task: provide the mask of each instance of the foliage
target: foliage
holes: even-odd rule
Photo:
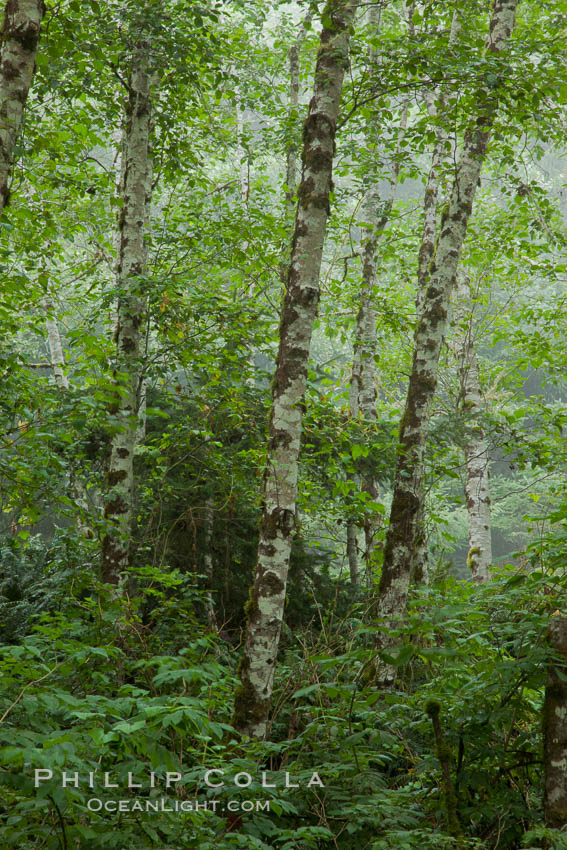
[[[48,2],[36,70],[12,172],[11,199],[0,220],[0,500],[0,662],[3,686],[0,702],[0,845],[9,848],[218,848],[380,850],[564,848],[565,834],[544,825],[541,710],[550,655],[544,638],[550,615],[564,613],[567,501],[565,483],[565,109],[564,3],[522,4],[508,64],[482,50],[489,6],[471,2],[457,5],[463,17],[460,40],[449,50],[452,4],[417,4],[408,29],[405,3],[382,3],[380,29],[358,14],[338,130],[331,208],[321,279],[321,300],[308,369],[296,520],[269,742],[240,742],[230,723],[248,594],[257,553],[260,482],[266,454],[267,421],[292,215],[285,201],[285,157],[300,140],[300,123],[289,110],[289,52],[308,9],[313,16],[299,47],[301,115],[307,106],[323,8],[321,3],[200,0]],[[397,457],[399,426],[416,325],[416,275],[424,190],[437,130],[445,123],[455,151],[471,121],[479,80],[499,90],[500,110],[462,256],[474,293],[464,319],[477,347],[484,408],[477,418],[490,448],[494,581],[471,588],[466,565],[468,520],[463,487],[467,424],[460,410],[454,327],[448,335],[424,459],[424,482],[431,585],[413,591],[407,618],[394,632],[397,647],[386,660],[398,670],[395,690],[383,691],[373,681],[372,595],[380,566]],[[146,433],[135,449],[136,492],[129,578],[116,589],[99,585],[99,552],[105,529],[102,494],[114,426],[109,415],[115,393],[116,225],[121,212],[119,160],[132,47],[141,36],[151,43],[153,187],[147,273],[139,282],[145,301],[143,376],[146,389]],[[376,312],[378,392],[375,423],[349,417],[348,396],[366,224],[360,209],[374,186],[395,196],[388,225],[381,235],[373,301]],[[90,812],[87,776],[107,771],[122,783],[156,772],[157,787],[125,790],[124,798],[217,804],[216,810]],[[360,532],[369,513],[377,519],[373,576],[356,588],[347,580],[346,527],[354,519]],[[442,769],[426,704],[438,706],[462,836],[448,833]],[[62,340],[68,389],[58,386],[46,337],[46,296]],[[203,783],[205,770],[226,770],[227,785],[216,789]],[[357,484],[370,471],[381,487],[375,502]],[[422,95],[437,99],[443,82],[447,107],[433,117]],[[54,780],[33,788],[33,769],[55,770]],[[182,773],[183,782],[166,790],[165,771]],[[269,801],[271,811],[242,808],[248,800]],[[454,175],[451,156],[440,180],[444,191]],[[62,771],[82,777],[78,787],[58,781]],[[400,134],[404,98],[409,95],[408,127]],[[237,772],[253,777],[245,788],[231,782]],[[101,799],[114,799],[113,789],[96,788]],[[275,788],[262,786],[262,771],[274,778]],[[306,787],[315,770],[325,784]],[[285,771],[299,787],[285,788]],[[388,188],[397,163],[398,183]]]
[[[393,660],[400,672],[396,692],[383,693],[368,678],[371,630],[362,623],[357,606],[345,614],[329,611],[313,629],[289,639],[279,670],[271,743],[239,744],[230,725],[230,697],[235,685],[234,658],[219,639],[204,633],[192,614],[196,589],[176,572],[148,568],[132,574],[139,588],[135,597],[87,584],[56,611],[40,615],[31,633],[18,644],[5,645],[2,651],[3,696],[1,729],[5,820],[1,836],[6,846],[59,846],[64,826],[68,846],[154,846],[159,842],[181,847],[189,843],[223,846],[292,847],[297,840],[306,846],[373,847],[486,847],[498,840],[511,847],[533,839],[541,825],[541,746],[539,717],[548,651],[542,638],[545,622],[561,591],[561,582],[544,572],[518,573],[508,567],[491,585],[476,589],[454,580],[414,595],[402,647]],[[425,704],[433,699],[438,702],[457,795],[457,810],[465,836],[460,844],[444,832],[444,804],[439,765]],[[91,813],[88,799],[115,799],[152,799],[218,801],[217,811],[161,812],[158,819],[136,814]],[[248,787],[207,788],[203,780],[205,770],[225,770],[227,779],[243,772],[253,777]],[[232,799],[234,808],[247,800],[270,800],[271,812],[220,811]],[[105,770],[122,790],[88,789],[88,773],[95,771],[100,784]],[[129,771],[135,781],[147,784],[151,770],[157,775],[155,790],[124,790]],[[34,768],[54,770],[54,779],[33,787]],[[173,790],[164,790],[165,771],[182,773],[183,781]],[[82,777],[78,787],[61,787],[61,771]],[[305,787],[315,770],[325,786]],[[284,770],[299,788],[282,789]],[[262,769],[276,787],[262,788]]]

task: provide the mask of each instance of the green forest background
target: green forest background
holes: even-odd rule
[[[544,717],[550,705],[567,713],[567,642],[553,641],[553,623],[565,623],[567,362],[567,165],[567,4],[561,0],[522,0],[501,76],[491,79],[484,48],[493,7],[482,0],[456,4],[463,23],[456,42],[449,43],[454,4],[436,1],[357,3],[337,129],[332,188],[304,405],[296,516],[268,730],[265,740],[241,735],[232,720],[255,565],[273,377],[301,171],[302,128],[311,96],[321,33],[339,3],[245,0],[49,0],[43,8],[35,67],[14,149],[6,152],[9,198],[0,217],[0,786],[0,848],[82,848],[306,850],[567,849],[567,809],[549,804],[550,763]],[[381,658],[396,671],[394,685],[382,688],[375,678],[377,621],[374,613],[398,461],[400,427],[414,350],[418,258],[427,178],[440,126],[447,135],[447,157],[439,175],[438,219],[454,178],[456,154],[476,113],[478,87],[497,94],[498,111],[460,258],[471,285],[467,299],[455,299],[443,343],[423,465],[425,572],[414,577],[404,618],[390,625],[391,644]],[[122,165],[136,50],[143,43],[149,56],[151,193],[144,233],[148,261],[134,282],[143,320],[134,460],[135,491],[127,544],[129,565],[119,581],[102,581],[101,552],[112,531],[108,474],[125,369],[119,345],[120,306],[125,283],[116,270],[125,204]],[[61,771],[143,777],[180,771],[184,781],[165,796],[179,800],[219,800],[217,810],[151,813],[89,812],[88,799],[117,795],[60,783]],[[372,301],[376,316],[374,415],[353,414],[349,401],[361,292],[363,246],[371,225],[364,217],[369,192],[388,215],[377,242]],[[487,581],[471,581],[465,456],[471,432],[486,440],[490,485],[492,567]],[[476,351],[481,402],[471,415],[464,403],[459,350],[465,333]],[[7,89],[7,22],[18,2],[6,5],[0,76],[0,105]],[[270,811],[226,810],[229,801],[270,800]],[[202,777],[208,769],[225,770],[226,786],[209,789]],[[567,807],[567,725],[558,787]],[[34,788],[34,769],[53,770],[53,780]],[[441,93],[445,106],[432,116],[425,96]],[[244,771],[253,777],[249,787],[237,788],[231,778]],[[298,64],[298,102],[290,91],[294,57]],[[370,474],[378,489],[372,497],[360,485]],[[164,797],[162,785],[130,796]],[[296,185],[288,183],[290,158],[296,157]],[[349,563],[347,529],[357,545]],[[325,785],[306,787],[314,771]],[[300,785],[286,790],[285,771]],[[262,770],[277,787],[262,788]]]

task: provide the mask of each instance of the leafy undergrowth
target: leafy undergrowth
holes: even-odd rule
[[[193,616],[197,593],[180,574],[147,570],[138,572],[136,596],[113,595],[100,586],[70,596],[57,612],[42,613],[28,636],[0,650],[3,689],[0,707],[1,847],[38,848],[254,848],[272,850],[313,848],[422,850],[461,848],[567,847],[563,834],[541,829],[542,774],[540,721],[546,661],[545,623],[558,604],[561,583],[538,572],[520,575],[505,571],[491,584],[478,589],[453,580],[415,594],[409,618],[390,661],[399,669],[395,691],[377,690],[372,677],[372,631],[356,608],[340,621],[327,614],[315,630],[286,636],[274,698],[271,743],[241,742],[230,725],[238,652],[219,637],[206,634]],[[437,704],[444,744],[440,753],[425,705]],[[450,764],[452,798],[443,785],[439,756]]]

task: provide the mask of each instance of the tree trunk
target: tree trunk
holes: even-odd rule
[[[285,240],[282,250],[282,256],[279,266],[279,276],[282,287],[286,288],[290,253],[291,232],[296,204],[299,150],[296,134],[296,126],[299,114],[300,62],[300,50],[312,18],[313,12],[310,8],[301,24],[299,32],[288,54],[289,80],[289,97],[287,119],[289,136],[286,147],[286,165],[285,202],[284,210],[285,220]]]
[[[67,391],[70,387],[69,380],[65,372],[65,361],[62,343],[58,323],[55,314],[54,304],[50,295],[46,295],[43,300],[43,304],[45,312],[48,346],[50,354],[50,358],[56,385],[58,389]]]
[[[213,594],[214,564],[213,560],[212,545],[213,541],[214,505],[212,499],[208,499],[205,505],[203,518],[204,532],[204,568],[206,585],[205,594],[205,601],[207,621],[211,630],[217,630],[217,624]]]
[[[294,208],[297,185],[298,163],[298,146],[296,136],[296,126],[298,118],[300,79],[300,66],[299,59],[300,51],[314,12],[310,9],[302,22],[299,33],[291,47],[288,55],[290,84],[289,89],[288,117],[289,131],[289,139],[286,151],[286,191],[285,196],[287,208],[291,210]]]
[[[483,406],[478,367],[478,363],[471,320],[467,321],[466,308],[471,302],[470,279],[464,274],[458,275],[457,293],[460,303],[456,318],[461,321],[461,328],[457,324],[456,339],[460,386],[460,408],[462,412],[465,431],[465,492],[469,523],[469,550],[467,560],[474,582],[481,583],[487,580],[492,562],[490,497],[489,490],[489,463],[488,446],[479,419]]]
[[[0,214],[4,208],[9,198],[9,177],[13,162],[13,155],[22,120],[24,109],[34,72],[36,55],[41,31],[41,24],[45,9],[43,0],[8,0],[5,7],[0,64]]]
[[[249,197],[250,183],[249,164],[249,155],[244,145],[244,140],[245,120],[246,114],[241,101],[240,88],[236,89],[236,114],[237,136],[237,155],[239,166],[239,183],[241,199],[241,203],[244,210],[248,209]]]
[[[416,301],[416,315],[419,322],[423,309],[428,280],[429,267],[434,255],[437,232],[440,178],[451,159],[451,147],[448,129],[443,120],[446,109],[447,87],[443,86],[438,90],[436,99],[431,92],[424,93],[424,100],[429,114],[436,121],[435,126],[436,138],[424,196],[423,225],[418,260],[418,281]],[[417,585],[429,583],[429,549],[426,522],[426,513],[424,483],[422,479],[419,495],[419,504],[416,516],[416,528],[411,567],[411,581]],[[449,51],[456,42],[460,31],[460,21],[459,8],[454,9],[448,45]]]
[[[214,518],[214,501],[212,497],[208,497],[205,504],[203,514],[204,546],[204,556],[203,556],[205,580],[206,584],[205,593],[205,601],[207,620],[209,626],[212,630],[216,630],[217,626],[215,611],[213,594],[214,566],[212,546],[213,542]]]
[[[207,621],[211,630],[217,630],[217,625],[213,593],[214,585],[214,567],[213,550],[214,528],[215,502],[212,493],[206,495],[203,510],[203,561],[205,585],[205,604]],[[205,442],[209,443],[212,437],[212,423],[210,420],[206,428],[211,431],[205,435]],[[206,419],[207,413],[203,409],[203,415]]]
[[[423,307],[429,276],[429,267],[434,255],[437,231],[437,210],[439,199],[440,179],[443,171],[451,159],[450,141],[448,127],[443,123],[447,94],[446,85],[437,92],[438,107],[431,92],[425,92],[424,99],[429,114],[435,121],[435,134],[436,138],[424,196],[423,226],[418,259],[418,282],[416,308],[416,313],[419,321]],[[449,51],[456,42],[460,31],[459,9],[457,7],[453,14],[448,46]],[[440,124],[436,119],[441,119]]]
[[[421,498],[423,463],[429,417],[436,388],[439,357],[445,334],[449,305],[461,251],[498,103],[496,89],[487,84],[477,94],[477,117],[467,131],[457,166],[450,198],[441,219],[439,239],[428,268],[422,309],[415,332],[414,355],[405,408],[400,427],[400,449],[382,571],[375,608],[377,619],[391,628],[403,617],[406,607]],[[502,51],[513,29],[518,0],[495,0],[487,49],[495,53]],[[383,633],[377,636],[377,649],[386,648],[392,641]],[[384,683],[392,679],[393,672],[390,668],[381,678]]]
[[[362,211],[363,220],[368,231],[363,248],[362,276],[354,342],[353,362],[349,392],[349,413],[352,418],[361,417],[372,426],[376,423],[377,415],[376,407],[377,395],[376,356],[377,350],[376,327],[376,312],[374,304],[374,288],[376,284],[379,253],[379,242],[389,220],[393,205],[395,190],[399,175],[401,142],[406,131],[409,103],[407,98],[403,106],[397,143],[388,196],[382,200],[377,188],[378,174],[373,175],[374,184],[368,193]],[[369,582],[372,572],[372,558],[375,542],[375,536],[380,524],[380,516],[368,510],[364,517],[366,575]],[[347,522],[347,549],[351,583],[358,584],[357,523],[352,517]],[[360,476],[361,489],[368,494],[371,501],[377,501],[380,495],[379,484],[370,471]],[[380,20],[380,8],[371,5],[367,13],[368,24],[377,32]],[[371,49],[369,57],[371,67],[376,71],[379,67],[379,53]]]
[[[344,74],[347,66],[350,34],[356,3],[352,0],[329,0],[323,15],[323,27],[315,74],[314,92],[304,129],[302,181],[299,188],[295,229],[280,327],[280,342],[273,385],[267,460],[264,475],[263,505],[255,580],[247,607],[248,620],[246,642],[240,668],[241,684],[235,696],[234,724],[238,730],[252,737],[265,737],[284,607],[290,553],[295,524],[295,509],[303,404],[312,331],[319,299],[319,276],[329,207],[336,126]]]
[[[413,554],[411,564],[410,581],[414,586],[428,585],[430,580],[429,567],[429,545],[426,522],[426,507],[423,480],[419,496],[420,501],[416,519],[416,529]]]
[[[55,308],[51,297],[48,293],[43,300],[44,311],[45,309],[47,337],[51,363],[56,385],[59,390],[66,392],[70,390],[70,383],[65,370],[65,357],[58,322],[55,316]],[[69,483],[71,494],[76,506],[79,510],[76,516],[76,526],[80,534],[86,538],[92,537],[93,533],[88,523],[82,518],[89,515],[89,507],[86,489],[82,482],[76,479],[71,471]]]
[[[349,413],[352,419],[360,417],[374,425],[377,417],[376,406],[377,395],[375,358],[377,349],[376,328],[376,311],[374,305],[374,289],[376,278],[379,239],[385,228],[392,208],[393,198],[383,204],[375,191],[371,191],[363,213],[364,220],[373,228],[364,243],[362,277],[356,325],[352,368],[349,392]],[[357,585],[359,580],[358,549],[358,524],[352,516],[347,519],[347,549],[351,584]],[[366,574],[368,579],[371,573],[371,562],[375,535],[377,528],[376,515],[366,512],[364,518]],[[379,497],[379,485],[372,474],[357,476],[353,474],[350,478],[355,481],[359,478],[361,488],[368,493],[371,500],[376,501]]]
[[[567,711],[567,619],[559,616],[553,616],[549,627],[548,638],[551,649],[561,660],[549,662],[543,714],[544,756],[544,772],[545,784],[544,803],[545,825],[550,828],[563,829],[567,821],[567,725],[565,721]]]
[[[146,382],[142,373],[139,382],[138,402],[137,411],[137,422],[135,444],[139,445],[143,443],[146,437],[147,396],[147,391]]]
[[[358,527],[357,523],[353,518],[349,518],[347,522],[347,556],[349,567],[350,582],[352,586],[358,586],[359,582],[358,540]]]
[[[145,237],[151,188],[151,162],[149,152],[151,102],[147,44],[139,43],[132,58],[123,155],[122,206],[119,222],[120,237],[117,276],[119,299],[118,303],[116,393],[116,400],[112,425],[115,431],[112,440],[105,505],[107,532],[103,542],[102,575],[104,581],[117,583],[121,572],[127,566],[132,514],[134,483],[133,457],[138,425],[144,331],[143,327],[146,301],[144,276],[146,272],[147,256]]]

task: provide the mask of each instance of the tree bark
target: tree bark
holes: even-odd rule
[[[361,417],[372,426],[376,423],[377,380],[376,369],[377,342],[376,335],[376,312],[374,304],[374,289],[377,279],[380,240],[388,224],[393,206],[395,190],[399,175],[401,142],[406,131],[409,103],[407,99],[403,105],[395,157],[391,175],[388,195],[382,200],[378,190],[378,174],[373,175],[374,183],[367,195],[362,211],[363,221],[368,229],[362,252],[362,276],[356,325],[352,368],[349,392],[349,413],[352,418]],[[367,511],[364,517],[365,555],[367,582],[371,579],[372,558],[375,542],[375,536],[380,524],[379,514]],[[357,524],[355,518],[348,518],[347,523],[347,551],[351,584],[356,585],[359,579],[357,532]],[[360,476],[361,489],[368,494],[371,501],[377,501],[380,494],[379,483],[370,471]],[[371,5],[367,12],[368,24],[377,31],[380,20],[380,8]],[[379,66],[379,53],[372,49],[369,53],[370,64],[376,72]]]
[[[349,518],[347,522],[347,556],[349,567],[350,584],[355,587],[359,585],[359,570],[358,547],[358,526],[356,520]]]
[[[214,501],[212,497],[208,497],[205,503],[203,514],[204,548],[203,561],[206,586],[205,591],[205,602],[207,621],[211,630],[216,630],[217,626],[213,594],[214,569],[213,552],[212,548],[213,542],[214,516]]]
[[[65,370],[65,358],[58,321],[55,316],[55,309],[51,295],[47,294],[43,300],[44,311],[45,309],[47,337],[51,363],[56,385],[59,390],[66,392],[70,390],[70,382]],[[76,516],[76,527],[81,535],[86,538],[93,537],[93,531],[83,517],[89,516],[89,504],[86,489],[82,482],[76,479],[73,472],[71,472],[69,483],[71,494],[76,506],[79,510]]]
[[[245,110],[242,106],[241,97],[239,88],[236,89],[236,114],[237,136],[237,155],[239,166],[239,183],[242,208],[247,210],[249,201],[250,182],[249,165],[249,155],[244,146],[245,114]],[[242,249],[246,251],[247,243],[244,243],[246,247]]]
[[[567,725],[565,721],[567,714],[567,632],[567,619],[555,615],[551,620],[548,633],[549,644],[554,653],[559,656],[559,660],[550,660],[548,668],[543,715],[544,757],[544,776],[545,782],[544,803],[545,825],[550,828],[563,829],[567,821]]]
[[[7,0],[4,11],[4,23],[2,33],[2,46],[0,58],[0,214],[9,200],[9,177],[13,162],[14,151],[22,120],[25,105],[33,76],[43,17],[45,8],[43,0]]]
[[[469,548],[467,562],[475,582],[481,583],[489,579],[489,569],[492,563],[490,494],[489,485],[489,461],[488,446],[479,419],[483,406],[478,367],[478,362],[471,320],[467,321],[466,308],[471,302],[470,279],[461,272],[458,276],[457,293],[460,302],[456,311],[456,341],[460,387],[459,407],[462,413],[465,430],[465,492],[469,524]]]
[[[477,92],[477,116],[465,134],[449,201],[441,218],[439,238],[428,268],[422,307],[415,333],[414,355],[405,408],[400,427],[400,449],[382,571],[375,608],[376,618],[387,627],[393,627],[405,615],[422,489],[423,464],[429,416],[436,389],[439,357],[445,334],[449,305],[461,251],[489,140],[491,127],[498,107],[496,89],[487,84]],[[517,0],[495,0],[487,45],[488,51],[495,53],[503,51],[514,26]],[[382,649],[391,645],[391,640],[384,632],[377,635],[377,648]],[[383,668],[379,676],[383,684],[392,680],[393,670]]]
[[[203,511],[203,561],[205,584],[205,604],[207,621],[211,630],[217,630],[217,625],[213,593],[214,583],[214,567],[213,550],[214,528],[215,504],[213,494],[206,495]],[[208,422],[208,430],[210,427],[211,433],[205,434],[205,442],[209,443],[212,435],[212,422]],[[202,415],[207,416],[204,409]]]
[[[286,150],[286,187],[285,198],[288,209],[294,209],[297,182],[299,149],[296,137],[296,127],[298,116],[300,81],[300,66],[299,59],[300,51],[314,12],[310,9],[303,20],[298,34],[290,49],[288,57],[290,78],[288,111],[289,139]]]
[[[145,237],[151,188],[150,132],[151,110],[148,45],[142,41],[134,50],[130,77],[123,156],[122,205],[119,221],[120,240],[117,271],[118,299],[116,393],[116,400],[111,423],[114,431],[112,440],[105,505],[107,532],[103,542],[102,561],[102,579],[117,584],[121,571],[127,567],[131,528],[134,479],[133,457],[136,438],[142,374],[142,348],[146,299],[144,278],[147,264]]]
[[[377,348],[376,310],[374,304],[374,289],[376,284],[379,253],[379,242],[389,221],[393,205],[395,188],[399,175],[400,166],[399,157],[396,156],[391,177],[390,195],[382,201],[375,190],[370,192],[364,208],[364,220],[372,228],[364,244],[362,277],[355,335],[353,362],[349,392],[349,414],[354,418],[360,416],[371,425],[375,425],[377,418],[376,404],[377,398],[376,354]],[[367,511],[364,518],[366,573],[370,575],[376,533],[380,524],[379,515]],[[380,495],[379,483],[370,471],[361,475],[361,489],[368,494],[371,501],[377,501]],[[398,154],[400,149],[400,143],[407,126],[408,104],[407,100],[403,107],[398,142]],[[358,568],[350,560],[356,556],[356,550],[349,557],[351,580],[358,575]],[[347,525],[347,541],[353,535],[352,528],[354,521],[350,519]]]
[[[418,258],[418,282],[416,306],[418,321],[421,315],[429,274],[429,267],[435,253],[435,248],[437,232],[439,192],[441,175],[451,158],[450,144],[448,127],[443,123],[435,123],[436,139],[425,189],[422,234]],[[438,107],[432,92],[425,92],[424,99],[428,113],[434,119],[445,118],[447,89],[444,84],[438,91]],[[456,42],[460,31],[460,21],[459,10],[457,7],[453,14],[448,46],[448,50],[452,48]]]
[[[447,124],[443,123],[446,109],[447,88],[444,84],[437,92],[437,101],[431,92],[425,92],[424,99],[428,113],[434,119],[442,118],[442,123],[435,123],[436,140],[425,189],[422,233],[418,258],[416,309],[416,315],[419,322],[423,309],[428,280],[429,267],[434,255],[437,234],[439,194],[441,176],[451,159],[451,146]],[[422,479],[419,495],[419,504],[416,516],[416,528],[411,569],[411,581],[417,585],[429,583],[429,549],[426,522],[426,512],[424,484]],[[453,14],[448,44],[449,50],[456,44],[461,27],[458,6]]]
[[[70,389],[70,383],[65,371],[65,360],[59,327],[55,314],[54,304],[50,295],[46,295],[43,300],[43,305],[45,313],[48,345],[53,372],[57,388],[66,391]]]
[[[253,737],[265,737],[284,607],[290,553],[295,524],[295,509],[303,404],[312,331],[319,300],[319,279],[323,245],[329,208],[336,127],[344,74],[348,63],[350,31],[357,3],[352,0],[329,0],[323,15],[323,27],[315,73],[314,91],[304,128],[302,181],[299,188],[296,221],[279,333],[280,340],[273,386],[267,459],[264,475],[263,505],[255,579],[247,607],[248,621],[245,647],[240,667],[241,684],[235,696],[234,726],[241,732]]]

